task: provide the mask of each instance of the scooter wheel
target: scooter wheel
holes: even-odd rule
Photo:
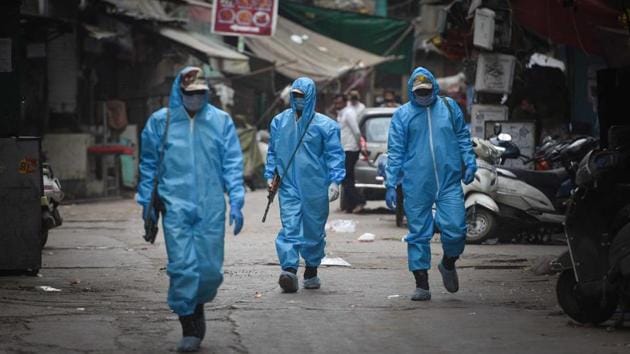
[[[567,315],[572,319],[581,323],[599,324],[606,321],[611,318],[618,305],[618,295],[613,292],[607,293],[605,296],[602,291],[598,296],[586,296],[580,289],[577,283],[572,269],[562,271],[558,279],[556,289],[557,300],[560,306]]]
[[[495,238],[496,231],[498,224],[495,215],[490,211],[482,207],[471,207],[466,210],[467,231],[466,238],[466,243],[471,244],[480,244],[489,239]]]

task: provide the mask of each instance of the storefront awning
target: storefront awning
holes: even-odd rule
[[[210,59],[219,59],[219,65],[218,69],[225,72],[233,74],[244,74],[249,72],[249,58],[246,56],[232,49],[201,34],[187,31],[182,29],[167,27],[163,27],[158,30],[160,35],[205,55]]]
[[[246,44],[257,57],[279,64],[277,71],[286,76],[293,79],[306,75],[316,81],[323,81],[333,79],[353,70],[367,68],[394,59],[379,56],[345,44],[307,29],[282,17],[279,17],[274,37],[246,38]]]
[[[139,20],[163,22],[184,22],[184,20],[175,18],[168,15],[159,1],[160,0],[100,0],[103,2],[110,5],[107,12],[112,15],[119,15]]]
[[[414,34],[412,24],[408,21],[388,17],[367,15],[350,11],[337,10],[315,6],[304,5],[305,1],[279,1],[279,14],[287,19],[322,35],[330,37],[350,46],[367,51],[376,55],[396,55],[397,59],[378,67],[379,71],[395,75],[408,75],[412,66],[413,56]],[[320,4],[324,2],[341,3],[337,1],[314,1]]]

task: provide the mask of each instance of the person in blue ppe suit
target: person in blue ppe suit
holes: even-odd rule
[[[196,67],[187,67],[180,72],[173,83],[168,107],[156,111],[148,120],[141,136],[140,177],[137,200],[144,208],[143,217],[157,218],[147,207],[151,197],[152,184],[157,172],[159,198],[164,208],[163,226],[168,258],[167,272],[170,278],[168,301],[170,308],[179,316],[184,336],[178,346],[178,351],[197,351],[205,334],[204,304],[213,300],[223,279],[224,236],[226,207],[224,193],[229,193],[230,211],[230,225],[234,224],[234,234],[238,235],[243,225],[242,207],[244,203],[243,162],[240,144],[231,116],[208,103],[208,85],[201,69]],[[162,163],[158,166],[165,129],[167,133]],[[167,116],[169,116],[169,126],[166,130]]]
[[[415,301],[430,300],[431,296],[428,283],[431,252],[429,243],[434,233],[434,224],[440,229],[444,255],[438,267],[446,289],[453,293],[458,291],[459,286],[455,263],[464,250],[466,231],[464,197],[461,182],[468,184],[472,182],[477,168],[469,131],[466,126],[459,106],[449,98],[438,96],[439,87],[432,73],[423,67],[418,67],[413,72],[408,83],[410,101],[395,111],[390,125],[388,141],[388,162],[386,170],[387,183],[386,202],[389,208],[395,208],[397,184],[402,183],[405,213],[408,221],[409,232],[405,239],[408,245],[408,265],[416,280],[416,289],[412,297]],[[437,210],[434,218],[432,211],[434,203]]]
[[[325,252],[325,225],[329,212],[329,203],[339,198],[339,185],[345,178],[344,160],[345,156],[340,141],[340,131],[337,122],[326,116],[315,112],[316,98],[316,90],[314,82],[309,78],[298,78],[291,86],[290,103],[291,107],[274,117],[271,123],[270,138],[265,175],[271,185],[271,181],[276,173],[282,178],[279,189],[280,209],[282,228],[276,238],[276,248],[282,269],[278,284],[286,292],[291,293],[299,290],[297,272],[301,255],[305,262],[304,282],[304,289],[317,289],[321,286],[317,271]],[[289,163],[294,151],[296,151],[294,161]],[[297,145],[303,135],[302,144]]]

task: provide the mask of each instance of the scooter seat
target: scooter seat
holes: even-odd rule
[[[564,168],[554,169],[553,170],[541,171],[513,168],[503,168],[506,170],[514,174],[520,180],[536,188],[545,194],[551,201],[555,200],[558,191],[563,182],[564,182],[570,177]]]

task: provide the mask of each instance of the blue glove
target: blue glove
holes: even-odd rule
[[[154,209],[149,210],[147,206],[143,206],[143,212],[142,214],[143,220],[147,220],[147,216],[148,218],[149,216],[154,223],[157,222],[157,214],[156,214]]]
[[[230,227],[233,223],[234,225],[234,236],[238,235],[243,227],[244,219],[243,215],[240,208],[234,207],[232,206],[230,211],[229,218],[229,223]]]
[[[476,169],[476,167],[474,166],[468,166],[465,171],[463,179],[463,183],[466,185],[467,185],[473,182],[474,180]]]
[[[393,210],[396,208],[397,196],[396,189],[391,187],[389,187],[386,192],[386,196],[385,198],[386,204],[389,209]]]

